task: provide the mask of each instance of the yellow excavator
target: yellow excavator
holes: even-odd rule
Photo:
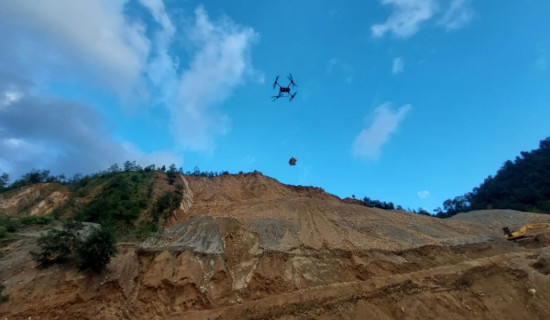
[[[522,226],[519,230],[520,231],[511,232],[508,227],[504,227],[503,230],[505,234],[505,238],[508,240],[514,240],[523,238],[527,236],[527,231],[530,229],[535,229],[546,228],[550,229],[550,223],[537,223],[535,224],[527,224]]]

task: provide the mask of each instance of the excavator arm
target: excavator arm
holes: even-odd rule
[[[534,224],[527,224],[522,226],[518,231],[512,232],[510,231],[508,227],[504,227],[503,230],[505,234],[505,238],[508,240],[513,240],[522,238],[526,236],[529,229],[550,228],[550,223],[538,223]]]

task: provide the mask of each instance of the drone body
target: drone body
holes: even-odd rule
[[[293,86],[297,86],[294,82],[294,81],[291,74],[290,75],[289,73],[288,78],[290,82],[289,83],[286,87],[282,86],[278,83],[279,76],[277,76],[273,84],[273,89],[277,86],[279,87],[279,91],[278,95],[274,96],[272,96],[273,101],[274,101],[282,97],[289,97],[289,101],[293,100],[297,93],[297,91],[293,93],[290,92],[290,87]]]

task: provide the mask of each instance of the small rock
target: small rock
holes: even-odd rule
[[[530,288],[529,290],[528,288],[528,292],[532,295],[535,295],[536,294],[536,290],[534,288]]]
[[[403,313],[405,313],[405,309],[406,308],[402,307],[400,308]]]

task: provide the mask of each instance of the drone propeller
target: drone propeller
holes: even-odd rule
[[[276,78],[273,84],[273,88],[277,87],[275,86],[278,85],[278,82],[277,82],[279,78],[279,74],[277,77],[276,75]]]
[[[281,97],[281,95],[276,95],[278,96],[273,96],[271,97],[273,102],[274,101],[275,101]]]
[[[291,74],[290,74],[286,77],[289,79],[290,83],[290,85],[297,86],[293,80],[293,78]]]
[[[297,90],[294,94],[290,94],[289,102],[293,100],[297,93]]]

